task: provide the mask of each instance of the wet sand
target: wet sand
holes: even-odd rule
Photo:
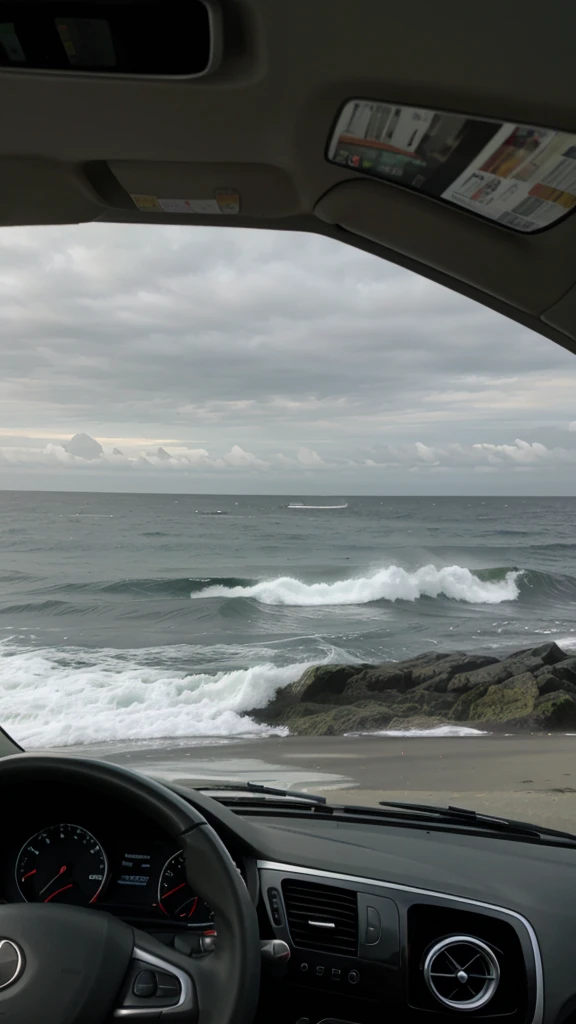
[[[260,782],[306,792],[322,793],[333,802],[375,804],[384,799],[457,804],[479,810],[530,820],[576,832],[576,735],[538,735],[415,738],[377,737],[296,737],[255,739],[205,740],[192,746],[182,743],[153,748],[127,745],[76,748],[75,753],[109,759],[164,779],[190,785],[197,780],[212,784],[228,779]]]

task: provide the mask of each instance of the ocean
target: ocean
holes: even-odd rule
[[[288,509],[291,500],[330,505],[332,499],[267,496],[150,495],[0,492],[0,723],[28,749],[136,740],[201,742],[204,737],[261,736],[273,731],[253,721],[250,712],[269,703],[277,689],[296,679],[307,665],[325,662],[378,662],[402,659],[430,649],[505,652],[555,639],[565,649],[576,649],[576,498],[452,498],[352,497],[342,510]]]

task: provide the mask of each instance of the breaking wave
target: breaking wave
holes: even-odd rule
[[[281,577],[248,585],[211,585],[191,593],[191,598],[250,598],[267,605],[311,606],[364,604],[377,601],[414,601],[422,597],[437,598],[442,596],[453,600],[477,604],[497,604],[518,599],[520,591],[518,581],[522,570],[496,570],[499,578],[485,578],[490,573],[475,572],[457,565],[438,568],[433,565],[426,565],[412,572],[394,565],[368,576],[331,582],[308,583],[289,577]]]
[[[266,662],[247,668],[211,673],[183,673],[172,666],[156,667],[146,664],[146,650],[131,651],[25,648],[0,647],[0,688],[3,726],[24,748],[33,749],[110,741],[147,740],[203,736],[286,735],[286,728],[270,728],[255,722],[247,715],[250,710],[266,706],[277,690],[297,679],[309,663],[296,663],[281,667]]]

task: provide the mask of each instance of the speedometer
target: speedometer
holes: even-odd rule
[[[107,862],[103,849],[94,836],[82,827],[72,824],[57,824],[49,827],[33,835],[22,847],[16,862],[16,881],[22,897],[28,902],[58,902],[75,905],[87,905],[95,902],[106,880]]]
[[[158,904],[163,913],[172,918],[180,920],[186,920],[193,924],[211,924],[213,913],[206,903],[194,893],[187,881],[184,856],[182,852],[177,852],[168,859],[160,875],[158,891]]]

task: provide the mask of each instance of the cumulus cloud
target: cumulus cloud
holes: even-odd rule
[[[540,442],[517,439],[512,443],[495,444],[483,442],[467,445],[451,442],[441,447],[433,447],[419,441],[396,446],[382,445],[369,457],[337,456],[328,464],[313,449],[301,448],[286,453],[280,452],[267,459],[236,444],[221,454],[204,449],[173,448],[160,446],[126,455],[115,448],[100,447],[100,453],[94,457],[87,438],[84,444],[86,456],[73,455],[68,445],[47,444],[44,449],[0,446],[0,469],[9,467],[15,470],[43,469],[50,473],[66,471],[72,478],[87,474],[94,480],[114,474],[122,479],[140,478],[160,480],[175,476],[179,481],[209,480],[228,476],[240,481],[252,476],[265,476],[274,482],[293,481],[319,468],[331,473],[330,481],[337,481],[339,491],[344,483],[355,489],[360,479],[367,484],[369,493],[385,485],[399,473],[417,474],[419,480],[432,479],[439,474],[484,474],[497,473],[503,481],[510,481],[511,472],[546,473],[559,467],[576,467],[576,448],[549,448]]]
[[[297,459],[300,464],[308,468],[317,468],[325,465],[325,462],[315,450],[314,450],[304,446],[298,449]]]

